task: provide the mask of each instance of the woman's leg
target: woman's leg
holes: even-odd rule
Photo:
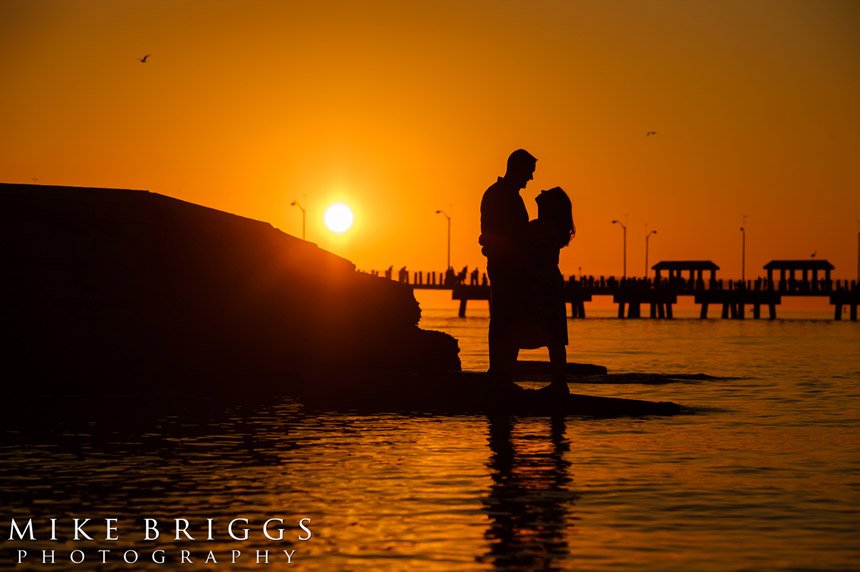
[[[548,346],[550,360],[551,378],[551,385],[554,389],[569,393],[569,390],[566,379],[566,346],[561,343],[550,343]]]

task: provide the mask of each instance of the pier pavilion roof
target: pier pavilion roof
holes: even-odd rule
[[[836,268],[828,261],[823,259],[808,259],[806,260],[772,260],[765,265],[763,269],[770,270],[832,270]]]
[[[692,260],[690,261],[661,261],[652,266],[652,270],[680,270],[684,271],[693,270],[719,270],[719,267],[714,262],[706,260]]]

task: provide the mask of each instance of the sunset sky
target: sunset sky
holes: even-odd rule
[[[289,204],[296,199],[308,208],[308,239],[355,262],[361,269],[444,269],[446,251],[444,210],[453,217],[452,265],[484,265],[477,242],[481,193],[503,172],[506,155],[522,146],[538,157],[537,173],[523,194],[533,217],[538,190],[560,185],[572,194],[578,233],[561,262],[564,273],[621,274],[622,231],[611,219],[628,221],[628,275],[643,275],[645,233],[652,228],[650,260],[713,259],[724,277],[740,276],[742,219],[747,216],[747,276],[756,276],[772,258],[826,258],[835,264],[837,278],[856,278],[860,197],[860,3],[852,1],[443,1],[393,1],[1,0],[0,5],[0,181],[145,189],[269,222],[287,233],[301,236],[301,212]],[[322,226],[323,209],[337,201],[353,207],[355,226],[340,236]]]

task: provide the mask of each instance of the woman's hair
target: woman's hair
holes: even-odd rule
[[[558,248],[566,247],[576,232],[572,214],[572,204],[566,192],[560,186],[541,192],[536,199],[538,207],[538,219],[548,222],[555,230],[559,240]]]

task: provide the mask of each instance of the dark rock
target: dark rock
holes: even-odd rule
[[[163,390],[292,391],[311,378],[371,377],[383,369],[422,372],[460,369],[456,340],[442,333],[421,331],[417,326],[421,312],[409,286],[357,272],[352,263],[264,223],[145,191],[0,184],[0,259],[4,278],[0,284],[0,314],[6,341],[0,367],[6,390],[29,393]]]
[[[621,373],[619,374],[611,374],[580,377],[572,381],[583,383],[596,384],[628,384],[651,385],[661,385],[673,383],[694,383],[708,381],[724,380],[729,378],[724,378],[712,376],[703,373],[687,374],[640,373]]]
[[[364,413],[391,411],[425,414],[483,414],[501,412],[527,416],[568,415],[593,418],[658,416],[685,414],[693,411],[674,403],[603,397],[573,394],[566,398],[543,394],[534,390],[523,391],[513,395],[504,395],[493,389],[484,373],[470,372],[452,372],[446,374],[424,375],[399,374],[390,377],[380,376],[359,386],[351,386],[335,392],[328,391],[325,386],[310,384],[303,391],[303,401],[310,409]]]
[[[549,378],[551,374],[550,363],[546,362],[525,360],[519,360],[516,365],[515,372],[516,378],[534,380]],[[574,363],[567,363],[566,374],[573,377],[584,376],[605,375],[608,371],[606,367],[592,364]]]
[[[683,373],[638,373],[640,372],[610,374],[606,367],[592,364],[568,363],[566,373],[569,382],[595,384],[624,384],[661,385],[673,383],[685,383],[733,379],[724,377],[717,377],[702,373],[687,374]],[[549,381],[551,377],[551,367],[549,362],[533,361],[518,361],[515,373],[516,379],[522,381]]]

